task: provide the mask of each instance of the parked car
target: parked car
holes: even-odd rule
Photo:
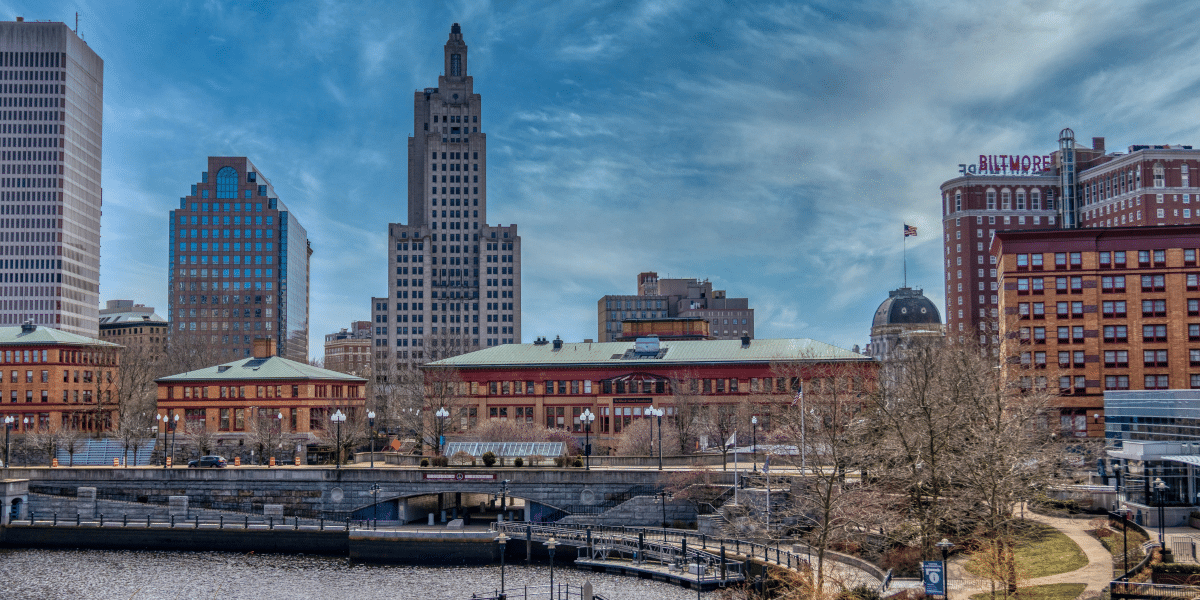
[[[189,468],[223,468],[227,466],[227,462],[225,458],[220,456],[203,456],[198,460],[191,460],[187,463]]]

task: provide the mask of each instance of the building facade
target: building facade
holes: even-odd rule
[[[622,340],[623,321],[684,318],[700,318],[709,322],[709,335],[714,339],[738,339],[742,337],[754,338],[754,315],[747,298],[727,298],[725,290],[713,290],[709,280],[659,278],[655,272],[639,273],[637,295],[607,295],[598,300],[598,320],[597,339],[608,342]]]
[[[372,323],[368,321],[356,321],[351,323],[351,328],[342,328],[339,332],[325,335],[324,348],[324,368],[343,373],[367,377],[371,370],[372,356]]]
[[[249,357],[256,339],[275,339],[276,354],[302,363],[308,361],[309,267],[311,248],[306,231],[295,215],[277,196],[269,180],[245,157],[208,157],[208,169],[169,217],[169,307],[167,316],[172,337],[186,338],[190,343],[215,350],[224,358]]]
[[[917,339],[932,338],[942,338],[946,333],[938,310],[931,300],[924,296],[922,290],[903,287],[890,292],[888,297],[877,309],[873,317],[870,341],[866,354],[879,361],[885,361],[899,356],[906,345]]]
[[[98,331],[101,208],[102,202],[101,177],[104,61],[63,23],[18,21],[0,23],[0,193],[0,325],[19,325],[27,321],[94,339]]]
[[[100,340],[119,345],[131,351],[144,353],[144,359],[152,363],[165,356],[167,351],[168,325],[167,321],[155,313],[154,308],[135,303],[131,300],[108,300],[105,308],[99,310],[99,326]]]
[[[1200,224],[1200,215],[1193,201],[1200,201],[1200,184],[1192,186],[1191,176],[1200,166],[1200,151],[1186,145],[1130,145],[1125,152],[1106,152],[1104,137],[1094,137],[1090,148],[1077,144],[1072,130],[1061,130],[1057,150],[1045,155],[980,155],[978,164],[960,165],[960,175],[941,185],[944,239],[946,322],[950,336],[977,335],[981,343],[999,343],[999,293],[996,267],[989,249],[992,236],[999,231],[1038,230]]]
[[[13,433],[37,431],[54,432],[67,428],[85,432],[110,431],[116,421],[117,402],[116,388],[119,376],[121,346],[34,324],[27,323],[16,327],[0,327],[0,367],[4,375],[0,383],[0,417],[14,417]]]
[[[585,432],[580,416],[586,409],[596,416],[589,435],[601,445],[613,444],[622,430],[643,417],[652,405],[664,409],[667,420],[674,418],[673,385],[689,385],[695,402],[714,407],[751,403],[763,429],[770,429],[770,414],[783,407],[792,406],[799,390],[817,391],[824,384],[862,385],[875,379],[878,363],[866,356],[809,339],[673,341],[644,338],[634,342],[568,343],[557,340],[487,349],[429,363],[422,367],[433,383],[452,382],[459,388],[452,399],[430,395],[429,402],[445,402],[451,414],[446,431],[466,431],[484,419],[514,420],[566,429],[583,437]],[[785,378],[775,369],[781,362],[797,365]],[[425,408],[432,412],[439,407],[430,405]],[[710,437],[708,444],[720,444]]]
[[[273,355],[274,344],[260,338],[253,348],[254,356],[194,371],[158,378],[158,413],[173,422],[178,415],[177,433],[183,435],[200,428],[212,435],[217,446],[259,442],[264,436],[277,435],[278,443],[306,445],[316,441],[333,426],[330,417],[339,410],[348,415],[351,423],[359,419],[365,402],[365,379],[316,367]]]
[[[444,69],[436,87],[414,92],[414,133],[408,144],[408,221],[389,224],[388,297],[385,302],[373,301],[376,327],[374,347],[377,359],[387,361],[426,360],[521,341],[521,241],[516,225],[489,225],[487,221],[487,149],[480,95],[473,90],[473,79],[468,73],[468,53],[459,24],[455,23],[444,48]]]
[[[1034,370],[1034,385],[1056,385],[1062,394],[1059,407],[1061,429],[1069,436],[1098,436],[1102,434],[1105,394],[1111,391],[1200,388],[1200,267],[1196,261],[1200,246],[1200,226],[1086,228],[1071,230],[997,232],[991,247],[997,263],[1000,292],[1000,334],[1013,343],[1009,361]]]

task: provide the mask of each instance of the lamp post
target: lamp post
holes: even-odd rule
[[[435,412],[438,422],[438,431],[436,453],[441,456],[442,453],[444,426],[444,420],[450,414],[445,407],[441,407]]]
[[[335,423],[337,428],[336,432],[335,465],[336,463],[335,469],[340,471],[340,466],[341,458],[340,454],[342,449],[341,444],[340,428],[342,423],[346,420],[346,415],[338,409],[331,417],[331,420]]]
[[[281,411],[277,411],[276,422],[277,433],[279,440],[278,446],[281,450],[282,446],[282,427],[283,415]]]
[[[545,544],[548,549],[550,560],[550,597],[554,598],[554,560],[555,548],[558,544],[557,540],[552,536]]]
[[[10,467],[9,460],[10,462],[9,445],[9,437],[12,424],[15,420],[13,416],[4,416],[5,434],[5,443],[4,462],[4,466],[6,469]]]
[[[665,411],[661,408],[655,409],[651,406],[651,414],[657,418],[658,432],[658,470],[663,470],[662,455],[663,451],[662,438],[662,417]]]
[[[179,419],[179,415],[175,414],[170,425],[171,435],[171,457],[173,462],[174,453],[174,449],[176,440],[178,423]]]
[[[1160,478],[1156,477],[1151,485],[1156,490],[1158,509],[1158,520],[1159,544],[1161,549],[1164,554],[1168,551],[1165,547],[1164,503],[1165,501],[1165,493],[1169,486]]]
[[[666,511],[665,511],[667,499],[669,495],[665,490],[657,493],[657,495],[661,497],[662,511],[662,524],[663,531],[664,541],[666,537],[666,531],[668,524],[666,517]]]
[[[376,414],[373,410],[368,413],[369,424],[371,436],[371,451],[370,468],[374,468],[374,444],[375,438],[374,421]]]
[[[505,556],[506,544],[510,537],[503,532],[502,532],[494,539],[499,543],[501,550],[500,549],[501,557],[501,587],[500,592],[502,596],[505,592]]]
[[[591,424],[596,418],[594,414],[586,407],[580,417],[580,418],[585,428],[585,469],[590,471],[590,456],[591,452],[590,439],[590,430]]]
[[[757,472],[757,448],[756,439],[757,425],[758,421],[757,416],[752,416],[752,471]]]
[[[502,493],[501,504],[501,510],[502,514],[506,507],[506,500],[507,488],[511,480],[506,479],[501,482],[501,489]]]
[[[373,498],[374,512],[374,520],[377,528],[378,514],[378,497],[381,491],[381,487],[378,483],[374,483],[370,489]]]
[[[167,459],[166,439],[167,427],[166,422],[164,419],[164,415],[160,414],[156,414],[155,418],[158,423],[158,429],[163,435],[163,468],[166,469],[167,464],[166,457]]]
[[[954,544],[945,538],[934,545],[941,550],[943,562],[943,574],[945,589],[945,597],[949,598],[949,582],[948,567],[947,565],[949,552],[954,546]]]

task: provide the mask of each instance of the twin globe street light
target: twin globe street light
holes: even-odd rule
[[[171,431],[170,457],[173,461],[174,452],[175,434],[180,416],[176,413],[173,417],[173,424],[171,416],[166,415],[156,414],[156,418],[160,423],[160,428],[162,429],[164,438],[164,446],[166,446],[167,431]],[[168,457],[164,454],[163,468],[166,469],[168,465]]]
[[[337,427],[336,440],[337,445],[335,451],[335,456],[336,470],[340,470],[342,445],[340,432],[341,424],[346,421],[346,414],[342,413],[339,408],[331,417],[331,421],[335,422]]]
[[[442,454],[444,427],[444,419],[450,416],[450,414],[445,407],[441,407],[434,413],[438,420],[437,454],[440,455]]]
[[[589,409],[585,408],[583,412],[580,416],[580,420],[584,424],[585,430],[585,446],[584,450],[585,456],[585,469],[590,471],[590,457],[591,453],[590,436],[590,431],[591,423],[595,420],[596,416]]]
[[[662,461],[662,417],[664,414],[664,410],[660,408],[656,409],[652,404],[646,410],[646,415],[657,417],[658,433],[658,470],[663,470]],[[651,443],[653,447],[653,433],[652,431],[651,439]]]

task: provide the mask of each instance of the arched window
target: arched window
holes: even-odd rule
[[[1154,180],[1153,187],[1158,188],[1164,187],[1165,170],[1161,163],[1156,163],[1153,167],[1153,178]]]
[[[962,196],[961,191],[955,191],[955,211],[957,212],[962,210]]]
[[[217,173],[217,198],[237,198],[238,176],[237,171],[231,167],[224,167]]]
[[[996,210],[996,191],[990,188],[986,190],[987,206],[986,204],[988,210]]]
[[[1041,194],[1039,189],[1035,188],[1031,192],[1031,209],[1036,210],[1041,210]]]
[[[1002,210],[1011,210],[1011,191],[1007,189],[1001,190],[1001,200]]]
[[[1024,189],[1018,189],[1016,192],[1016,210],[1024,210],[1026,207],[1026,195]]]

